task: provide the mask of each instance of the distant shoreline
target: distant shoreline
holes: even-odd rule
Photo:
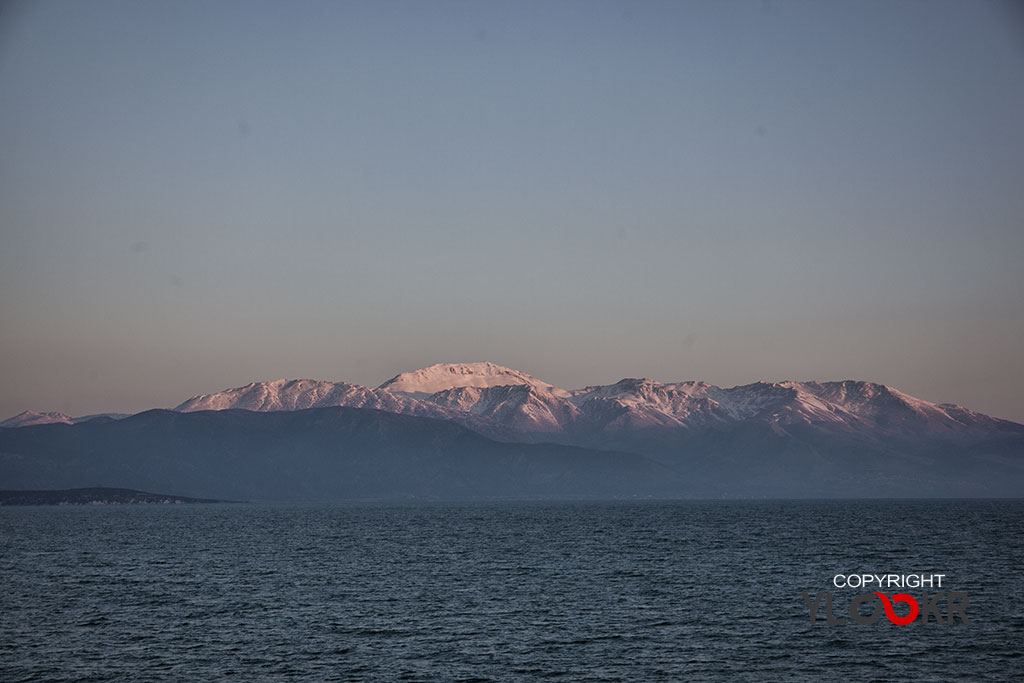
[[[211,499],[147,492],[129,489],[98,487],[57,490],[0,490],[0,506],[61,505],[114,505],[137,504],[219,504],[237,502],[217,499]]]

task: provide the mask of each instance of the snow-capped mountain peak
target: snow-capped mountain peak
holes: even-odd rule
[[[425,398],[442,391],[466,387],[485,388],[514,385],[525,385],[561,396],[568,396],[568,392],[520,371],[512,369],[484,361],[478,362],[455,364],[450,363],[436,364],[413,371],[400,374],[382,384],[379,388],[420,398]]]

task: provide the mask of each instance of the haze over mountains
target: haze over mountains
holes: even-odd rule
[[[614,384],[565,390],[521,372],[486,362],[461,364],[441,364],[398,375],[374,389],[351,384],[304,380],[261,382],[212,394],[192,397],[174,408],[178,411],[241,409],[259,411],[288,410],[331,406],[368,407],[396,413],[456,420],[474,428],[507,434],[510,429],[518,438],[568,440],[615,438],[619,434],[653,430],[689,431],[759,420],[771,426],[774,433],[783,434],[790,425],[814,425],[821,429],[862,435],[916,437],[927,435],[978,435],[1024,429],[1022,425],[989,417],[955,405],[930,403],[902,393],[888,386],[858,381],[757,383],[725,389],[702,382],[661,383],[648,379],[624,379]]]
[[[120,419],[130,416],[126,413],[102,413],[76,417],[60,412],[39,412],[27,410],[0,422],[0,427],[16,427],[46,424],[75,424],[95,419]]]
[[[662,383],[647,379],[625,379],[610,385],[563,389],[519,371],[484,362],[436,365],[397,375],[376,388],[317,380],[277,380],[192,397],[173,409],[178,413],[204,412],[203,428],[227,435],[241,427],[236,411],[261,413],[308,412],[320,416],[305,426],[309,434],[340,431],[337,442],[312,437],[320,466],[331,460],[332,449],[355,457],[342,425],[375,410],[396,416],[375,424],[386,432],[400,433],[409,461],[424,462],[420,448],[447,442],[451,449],[434,451],[427,461],[452,465],[446,458],[456,457],[463,468],[488,462],[498,469],[485,476],[479,471],[468,480],[493,482],[477,490],[477,495],[843,496],[1020,495],[1024,492],[1024,425],[989,417],[959,406],[926,402],[884,385],[856,381],[759,383],[723,389],[703,382]],[[472,496],[472,486],[449,469],[446,481],[407,463],[382,479],[363,473],[365,495]],[[343,467],[335,470],[335,485],[291,485],[292,495],[360,497]],[[176,493],[210,496],[246,496],[245,490],[216,488],[217,475],[198,488],[188,488],[187,479],[175,480]],[[621,479],[623,486],[580,486],[578,466],[590,458],[605,479]],[[504,452],[501,443],[516,442],[520,460],[485,459],[459,451],[471,441],[476,452]],[[116,441],[122,424],[108,419],[71,426],[83,435],[99,429]],[[9,433],[42,427],[0,431],[0,484],[10,470]],[[305,436],[290,430],[288,439],[270,438],[284,457],[294,457]],[[388,439],[364,441],[360,457],[383,457]],[[476,433],[469,441],[438,437],[453,424]],[[165,420],[188,433],[197,423],[152,417],[169,411],[150,411],[149,418],[166,429]],[[151,487],[165,485],[157,479],[101,482],[110,486]],[[42,486],[24,457],[15,470]],[[418,472],[419,481],[434,481],[433,487],[419,485],[397,471]],[[249,451],[264,453],[267,467],[275,458],[246,440]],[[568,455],[543,442],[578,447]],[[264,429],[258,416],[250,416],[247,429]],[[512,471],[528,459],[531,475]],[[274,488],[255,487],[259,495],[273,497]],[[34,414],[21,421],[30,424],[47,419]],[[123,422],[137,432],[138,415]],[[56,415],[53,420],[66,427],[71,418]],[[294,423],[266,421],[291,430]],[[210,446],[208,456],[217,459],[218,449]],[[78,484],[61,478],[60,487]],[[358,411],[319,411],[340,407]],[[17,426],[19,415],[3,425]],[[418,447],[409,433],[425,441]],[[62,439],[71,451],[75,440]]]

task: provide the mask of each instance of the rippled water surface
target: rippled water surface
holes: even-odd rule
[[[0,509],[0,677],[4,680],[265,680],[494,681],[543,679],[572,681],[831,680],[1007,680],[1024,675],[1024,547],[1023,502],[776,502],[509,503],[315,506],[134,506]],[[969,624],[845,625],[812,624],[801,592],[827,591],[836,572],[942,572],[950,589],[970,594]]]

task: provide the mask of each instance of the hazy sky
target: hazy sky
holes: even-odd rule
[[[854,378],[886,383],[928,400],[958,404],[1024,422],[1024,14],[996,2],[467,2],[90,1],[5,3],[0,26],[0,419],[26,409],[84,413],[170,407],[190,396],[266,379],[310,377],[377,385],[396,373],[438,362],[492,360],[568,388],[644,375],[664,381],[699,379],[726,386],[762,380]]]

